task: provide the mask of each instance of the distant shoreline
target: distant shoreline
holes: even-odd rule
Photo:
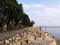
[[[44,26],[40,27],[40,28],[46,32],[48,31],[45,31],[46,30],[42,28],[60,28],[60,26]],[[60,39],[48,32],[50,35],[54,36],[54,37],[56,41],[57,45],[60,45]]]
[[[57,45],[60,45],[60,39],[56,38],[55,39],[57,43]]]
[[[44,30],[46,32],[47,32],[56,37],[59,39],[60,39],[60,26],[51,26],[53,27],[49,26],[43,26],[41,27],[43,31]]]

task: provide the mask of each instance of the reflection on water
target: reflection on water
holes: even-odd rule
[[[60,26],[42,26],[41,28],[45,31],[50,33],[56,37],[60,39]]]

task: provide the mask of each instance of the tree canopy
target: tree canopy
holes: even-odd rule
[[[33,26],[33,24],[30,20],[27,14],[25,13],[24,13],[23,9],[23,5],[22,4],[18,4],[16,0],[0,0],[0,27],[4,27],[5,25],[8,26],[14,25],[18,25],[18,22],[19,24],[21,20],[22,23],[20,25],[23,25],[28,27],[29,26]],[[7,28],[8,28],[8,27],[7,26]]]

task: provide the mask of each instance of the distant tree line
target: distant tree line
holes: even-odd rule
[[[34,22],[35,21],[30,21],[30,20],[27,14],[25,13],[24,13],[22,4],[18,4],[16,0],[0,0],[0,31],[13,30],[18,29],[24,27],[26,27],[33,26]]]

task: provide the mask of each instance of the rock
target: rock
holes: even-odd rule
[[[20,32],[20,33],[15,35],[15,36],[10,37],[8,40],[6,38],[5,43],[6,45],[10,44],[11,45],[57,45],[56,42],[56,41],[53,37],[53,36],[48,33],[43,31],[38,27],[31,27],[24,29],[25,31]],[[1,42],[0,40],[0,45],[5,45],[3,43],[5,42],[3,41]]]
[[[17,35],[16,40],[20,40],[20,36],[18,36]]]
[[[24,32],[23,32],[19,34],[23,37],[21,39],[23,43],[23,45],[26,44],[27,45],[32,43],[36,44],[45,45],[56,45],[56,40],[55,42],[54,38],[51,38],[53,37],[49,34],[43,31],[38,27],[31,27],[33,28],[28,28],[28,30]]]
[[[3,45],[4,43],[4,41],[0,41],[0,45]]]
[[[9,44],[9,40],[5,40],[6,45],[8,42]]]

